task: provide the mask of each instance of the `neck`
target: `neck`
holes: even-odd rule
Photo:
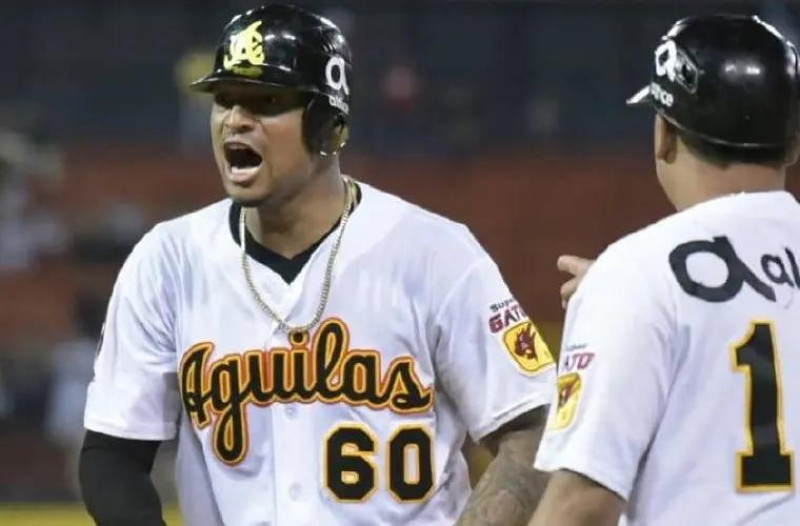
[[[686,173],[690,174],[684,182],[686,190],[681,197],[680,202],[675,203],[679,211],[706,201],[731,194],[776,191],[784,190],[786,177],[784,167],[771,167],[762,165],[746,164],[736,164],[723,168],[706,163],[699,159],[694,158],[690,161],[692,165]]]
[[[342,177],[336,165],[321,173],[316,174],[299,189],[278,203],[265,203],[249,211],[246,220],[247,227],[254,239],[271,250],[287,258],[292,258],[305,250],[316,242],[331,229],[344,211],[345,190]]]

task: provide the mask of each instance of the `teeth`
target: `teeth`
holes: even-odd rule
[[[257,171],[259,169],[260,165],[256,166],[250,167],[237,167],[231,166],[230,170],[232,174],[237,175],[247,175]]]

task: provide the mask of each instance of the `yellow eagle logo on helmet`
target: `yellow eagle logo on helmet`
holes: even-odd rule
[[[264,64],[265,56],[263,46],[263,35],[258,31],[263,21],[256,21],[241,31],[231,37],[228,53],[224,56],[223,65],[225,69],[230,70],[246,61],[249,65],[255,66]]]

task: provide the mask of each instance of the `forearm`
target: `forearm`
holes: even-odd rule
[[[150,471],[158,444],[116,439],[102,435],[89,433],[82,449],[80,461],[80,484],[86,508],[98,526],[164,526],[160,499],[150,477]]]
[[[550,482],[535,516],[529,526],[613,526],[617,525],[624,506],[624,500],[606,488],[586,477],[577,473],[564,470],[559,470],[551,477]]]
[[[496,455],[474,489],[456,526],[526,526],[545,489],[548,475],[535,470],[532,465],[541,430],[522,430],[511,433],[505,438]]]

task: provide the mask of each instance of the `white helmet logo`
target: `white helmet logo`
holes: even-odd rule
[[[651,96],[657,100],[662,105],[668,108],[672,107],[674,103],[674,98],[672,94],[668,91],[655,82],[651,82],[650,89]]]
[[[325,71],[327,84],[333,89],[337,91],[343,91],[345,95],[349,95],[349,87],[347,83],[345,64],[343,57],[335,56],[329,59]]]
[[[676,44],[673,40],[667,40],[657,48],[655,54],[655,66],[657,76],[661,77],[665,75],[669,78],[670,81],[675,81],[676,75],[676,68],[678,56]]]

